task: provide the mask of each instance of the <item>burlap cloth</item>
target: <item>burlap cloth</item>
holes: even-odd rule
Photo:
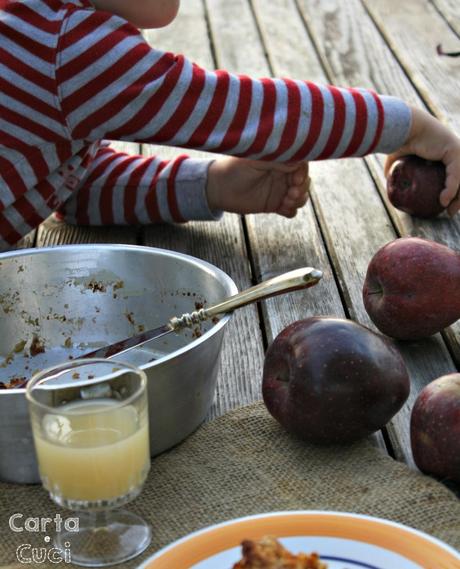
[[[127,507],[148,521],[153,527],[153,542],[145,553],[122,567],[132,568],[161,547],[197,529],[233,518],[257,513],[282,510],[315,509],[356,512],[398,521],[437,537],[460,549],[460,500],[443,485],[396,462],[366,441],[344,448],[317,448],[295,439],[283,431],[269,415],[261,402],[230,413],[203,426],[183,443],[153,460],[150,474],[142,494]],[[16,547],[25,541],[24,534],[16,534],[9,529],[8,520],[13,513],[20,512],[25,517],[53,517],[59,510],[64,518],[73,515],[55,507],[41,487],[4,484],[0,485],[0,566],[24,567],[16,561]],[[43,548],[43,534],[39,534],[36,543]],[[27,543],[33,543],[32,534],[27,533]],[[48,569],[57,565],[39,564]]]

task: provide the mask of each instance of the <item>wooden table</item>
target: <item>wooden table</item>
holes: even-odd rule
[[[251,215],[243,217],[227,213],[221,222],[191,223],[181,226],[152,226],[141,228],[101,228],[75,227],[48,220],[22,244],[39,247],[72,243],[123,243],[156,246],[187,253],[212,262],[231,275],[240,289],[284,271],[308,265],[323,269],[323,282],[311,290],[280,297],[236,312],[226,331],[216,398],[210,418],[259,399],[264,350],[282,328],[296,320],[314,315],[347,317],[373,327],[364,309],[361,294],[364,277],[370,259],[381,246],[401,235],[417,235],[460,248],[460,219],[416,220],[392,208],[386,199],[382,155],[365,158],[311,164],[313,187],[309,204],[291,221],[272,215]],[[457,0],[269,0],[185,0],[175,24],[163,30],[144,32],[148,41],[158,48],[183,53],[207,68],[218,67],[255,76],[285,76],[349,86],[371,87],[379,92],[400,96],[411,103],[427,108],[460,132],[460,58],[439,57],[435,47],[441,41],[445,50],[459,51],[460,17]],[[460,322],[429,340],[399,345],[410,370],[412,389],[409,401],[383,432],[374,441],[398,459],[414,467],[409,444],[409,412],[419,391],[436,377],[456,370],[460,362]],[[160,149],[147,145],[117,144],[121,148],[150,155]],[[175,154],[178,149],[162,149],[163,155]]]

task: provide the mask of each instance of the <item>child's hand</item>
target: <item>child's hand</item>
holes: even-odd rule
[[[240,158],[227,157],[214,161],[209,168],[207,191],[208,202],[211,209],[243,214],[256,213],[275,213],[288,218],[295,217],[298,208],[302,207],[308,200],[309,179],[307,162],[299,162],[292,164],[286,164],[248,160]]]
[[[440,203],[447,208],[448,214],[452,216],[460,210],[460,140],[455,134],[429,113],[417,108],[412,108],[412,126],[406,143],[396,152],[388,156],[385,166],[385,174],[388,174],[391,164],[402,155],[413,154],[425,159],[443,161],[446,167],[446,181],[445,188],[440,195]]]

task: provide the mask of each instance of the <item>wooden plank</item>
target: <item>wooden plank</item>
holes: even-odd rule
[[[364,309],[361,296],[362,285],[369,260],[378,249],[396,236],[379,196],[362,160],[349,160],[338,162],[313,163],[311,167],[314,182],[313,201],[319,216],[320,225],[327,244],[348,310],[352,317],[363,324],[373,327]],[[268,55],[277,75],[286,75],[326,82],[328,78],[318,68],[311,65],[316,56],[303,25],[299,20],[293,0],[281,0],[276,3],[265,3],[260,0],[254,0],[253,4]],[[409,402],[390,424],[389,432],[397,456],[412,465],[409,441],[409,411],[415,397],[422,387],[436,376],[453,369],[453,364],[440,336],[415,344],[399,344],[409,369],[413,388]],[[314,11],[319,8],[318,3],[308,7],[308,14],[313,18]],[[342,48],[345,52],[348,48],[342,44]],[[306,9],[303,2],[302,9]]]
[[[40,247],[79,243],[112,243],[137,244],[137,228],[126,226],[78,226],[58,221],[51,216],[41,224],[37,230],[37,235],[36,246]],[[134,153],[140,153],[140,148],[138,144],[125,142],[112,142],[112,146],[121,152]]]
[[[135,228],[116,226],[105,226],[101,227],[89,226],[79,226],[66,223],[50,217],[41,224],[38,231],[36,247],[46,247],[70,244],[97,243],[112,243],[137,244],[137,234]]]
[[[459,7],[458,0],[430,0],[444,18],[458,35],[460,36],[460,11]],[[452,51],[458,51],[458,42],[452,45],[448,44],[442,45],[447,52],[452,46]]]
[[[396,0],[362,0],[377,26],[422,97],[435,112],[456,130],[460,132],[460,90],[458,86],[458,78],[460,70],[460,58],[439,57],[436,53],[436,45],[440,43],[458,45],[458,38],[453,31],[428,0],[407,0],[403,2]]]
[[[275,215],[251,215],[246,217],[247,227],[252,258],[256,273],[268,277],[299,266],[311,265],[322,269],[324,273],[321,283],[312,289],[296,294],[275,298],[263,303],[263,312],[266,335],[269,342],[286,326],[291,322],[314,315],[332,315],[344,318],[345,312],[311,203],[309,203],[292,221]],[[215,43],[219,66],[233,72],[238,72],[261,76],[271,75],[272,73],[264,54],[264,46],[260,41],[260,35],[248,4],[242,0],[229,3],[222,0],[208,1],[210,25]],[[270,12],[277,9],[283,2],[277,2],[262,6]],[[291,31],[291,19],[284,20],[285,29]],[[238,22],[229,33],[226,22]],[[384,447],[382,436],[377,436],[374,441]],[[249,45],[251,49],[241,49],[245,45]]]
[[[246,73],[256,77],[266,76],[270,74],[258,31],[251,14],[250,4],[245,0],[234,0],[230,3],[223,0],[205,0],[208,12],[211,32],[218,66],[235,73]]]
[[[378,92],[401,97],[410,104],[423,106],[423,102],[376,27],[359,0],[350,0],[345,4],[339,0],[329,0],[325,2],[318,0],[297,0],[304,24],[312,38],[316,51],[327,74],[327,79],[341,85],[378,89]]]
[[[150,226],[143,232],[143,243],[187,253],[208,261],[219,267],[232,277],[240,290],[252,285],[251,269],[247,257],[242,220],[238,215],[226,214],[220,222],[196,222],[173,226]],[[247,404],[261,398],[260,385],[263,361],[263,342],[259,324],[258,314],[256,306],[250,306],[236,312],[226,330],[222,350],[222,356],[219,372],[216,398],[208,418],[218,416],[233,408]],[[171,26],[163,30],[147,30],[144,35],[154,47],[175,52],[182,52],[197,63],[209,69],[214,68],[214,62],[208,36],[204,7],[200,0],[191,0],[182,4],[179,16]],[[176,155],[179,149],[156,147],[152,145],[143,145],[143,154],[148,155],[158,153],[167,158]],[[187,151],[192,157],[209,158],[210,154]]]
[[[306,25],[331,82],[348,85],[370,87],[381,93],[387,93],[398,96],[412,104],[424,107],[423,102],[404,71],[395,60],[393,53],[383,39],[380,33],[359,0],[350,0],[345,4],[337,0],[330,0],[326,3],[316,0],[297,0]],[[422,220],[414,218],[394,208],[388,201],[383,167],[384,159],[381,155],[369,157],[367,161],[393,223],[400,235],[418,236],[436,241],[457,249],[460,242],[460,215],[453,220],[446,217],[433,220]],[[445,336],[456,363],[460,367],[460,322],[447,329]],[[441,109],[436,109],[441,117]]]
[[[202,0],[187,0],[187,2],[182,2],[178,16],[175,21],[165,28],[144,30],[143,34],[147,41],[155,48],[176,53],[181,53],[191,59],[199,65],[210,69],[214,68],[214,62],[211,47],[209,41],[205,12]]]

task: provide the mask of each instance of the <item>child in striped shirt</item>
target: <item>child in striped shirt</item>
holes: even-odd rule
[[[428,159],[445,161],[448,173],[441,201],[453,216],[460,208],[460,140],[436,119],[420,109],[411,108],[401,100],[362,89],[346,89],[287,79],[255,79],[222,71],[206,71],[183,57],[152,48],[144,40],[138,29],[161,27],[171,22],[177,14],[180,0],[0,0],[0,248],[9,248],[55,210],[68,221],[80,224],[140,224],[218,219],[223,211],[242,213],[273,212],[291,218],[307,199],[307,160],[360,156],[373,152],[388,153],[387,168],[399,155],[412,153]],[[223,159],[197,160],[182,155],[172,160],[123,154],[112,149],[106,140],[120,140],[180,146],[229,155]]]

